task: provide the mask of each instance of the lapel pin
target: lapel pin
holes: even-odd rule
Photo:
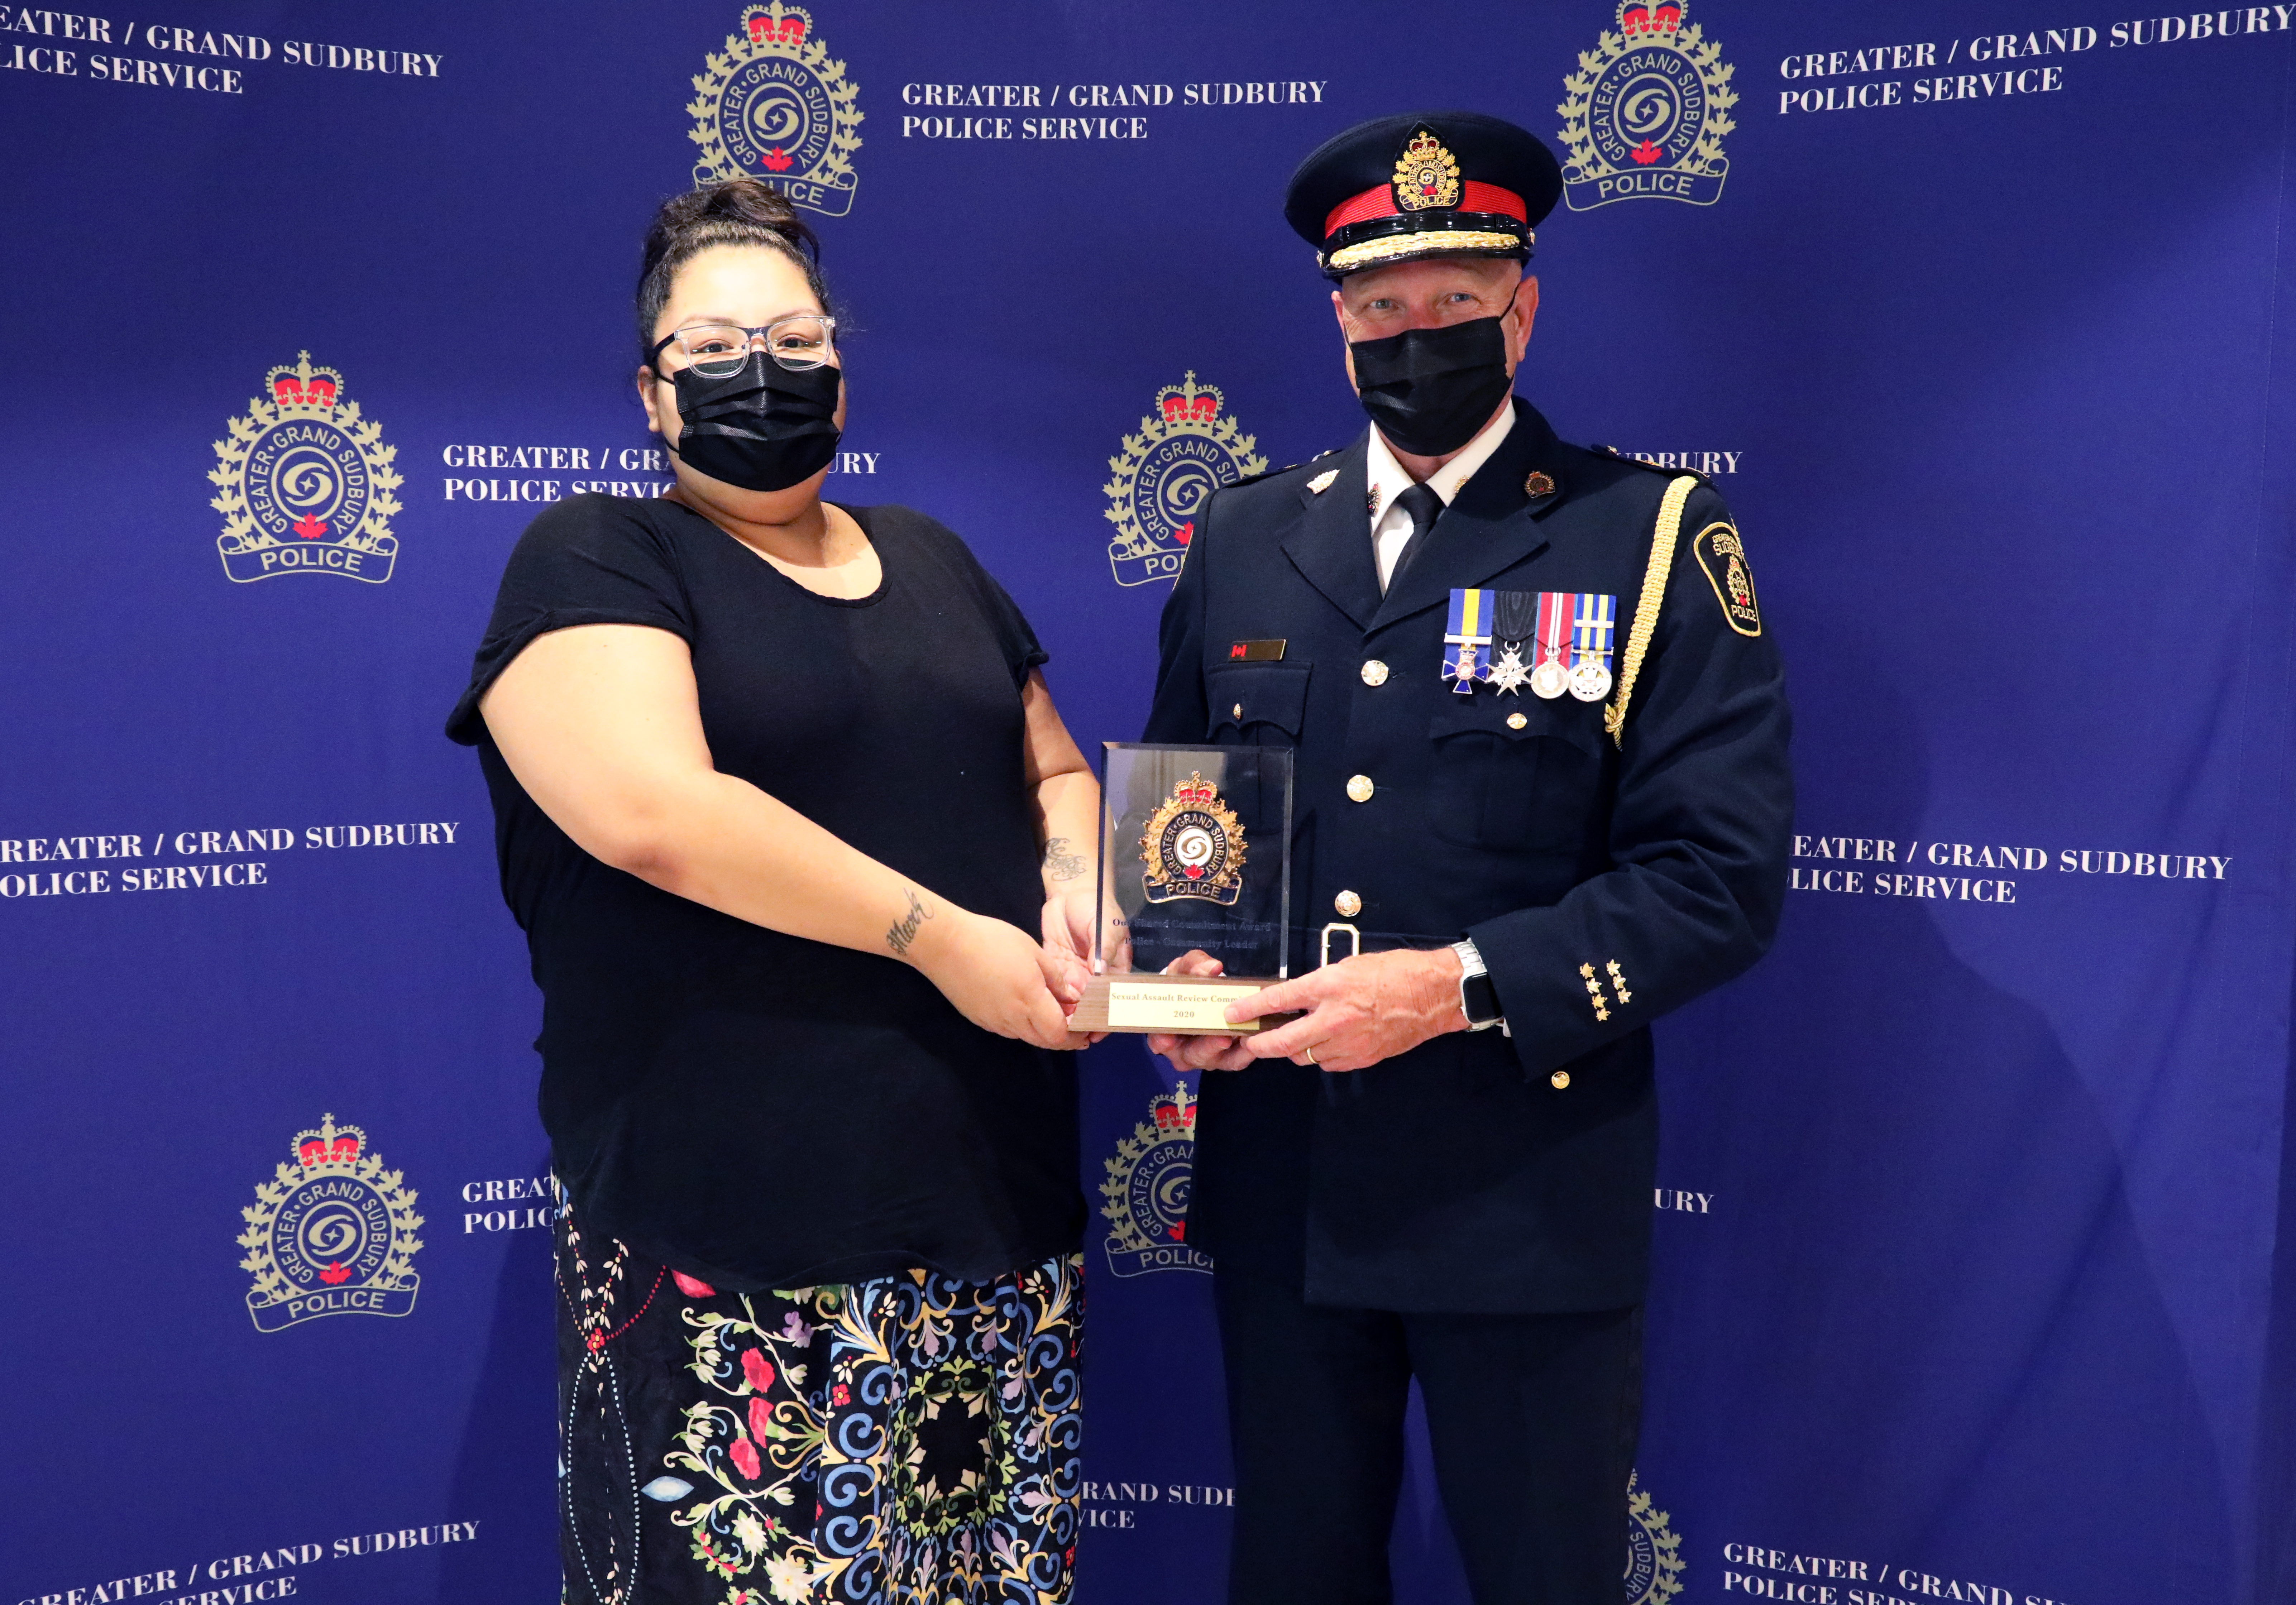
[[[1313,494],[1319,495],[1329,488],[1338,477],[1338,470],[1328,470],[1308,480],[1307,487]]]
[[[1540,471],[1532,471],[1524,481],[1524,489],[1527,495],[1533,498],[1544,497],[1554,494],[1556,483],[1548,474]]]

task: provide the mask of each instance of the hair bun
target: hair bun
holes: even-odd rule
[[[679,268],[702,251],[718,245],[752,245],[783,251],[804,271],[809,288],[825,310],[831,303],[819,267],[820,240],[783,192],[760,179],[744,176],[705,186],[671,198],[660,205],[645,234],[636,301],[641,361],[651,362],[653,326],[668,298],[670,284]]]

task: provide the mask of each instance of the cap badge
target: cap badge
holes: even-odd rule
[[[1395,201],[1399,212],[1456,208],[1461,192],[1458,162],[1429,129],[1422,128],[1414,135],[1397,161],[1392,176]]]

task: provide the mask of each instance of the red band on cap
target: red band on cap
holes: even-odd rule
[[[1400,215],[1393,201],[1391,186],[1382,184],[1344,202],[1329,214],[1324,224],[1326,239],[1349,225],[1384,217]],[[1470,180],[1464,184],[1458,211],[1505,215],[1527,225],[1527,208],[1519,194],[1497,185]]]

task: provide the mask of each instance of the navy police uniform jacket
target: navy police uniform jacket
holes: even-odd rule
[[[1329,1073],[1277,1060],[1203,1077],[1189,1234],[1226,1272],[1285,1278],[1316,1304],[1414,1311],[1529,1313],[1606,1309],[1639,1303],[1645,1289],[1658,1133],[1650,1022],[1752,965],[1771,941],[1784,891],[1791,819],[1790,720],[1779,658],[1755,604],[1726,506],[1702,480],[1689,498],[1658,623],[1615,744],[1598,702],[1455,689],[1440,677],[1452,589],[1606,593],[1618,598],[1611,667],[1621,671],[1662,497],[1673,475],[1562,443],[1520,397],[1514,427],[1380,592],[1365,504],[1365,439],[1316,461],[1219,490],[1206,504],[1164,619],[1149,741],[1294,748],[1293,973],[1316,963],[1317,933],[1352,891],[1365,951],[1476,941],[1511,1031],[1450,1032],[1361,1072]],[[1236,643],[1281,639],[1281,660],[1236,661]],[[1372,782],[1368,800],[1349,799],[1356,775]]]

